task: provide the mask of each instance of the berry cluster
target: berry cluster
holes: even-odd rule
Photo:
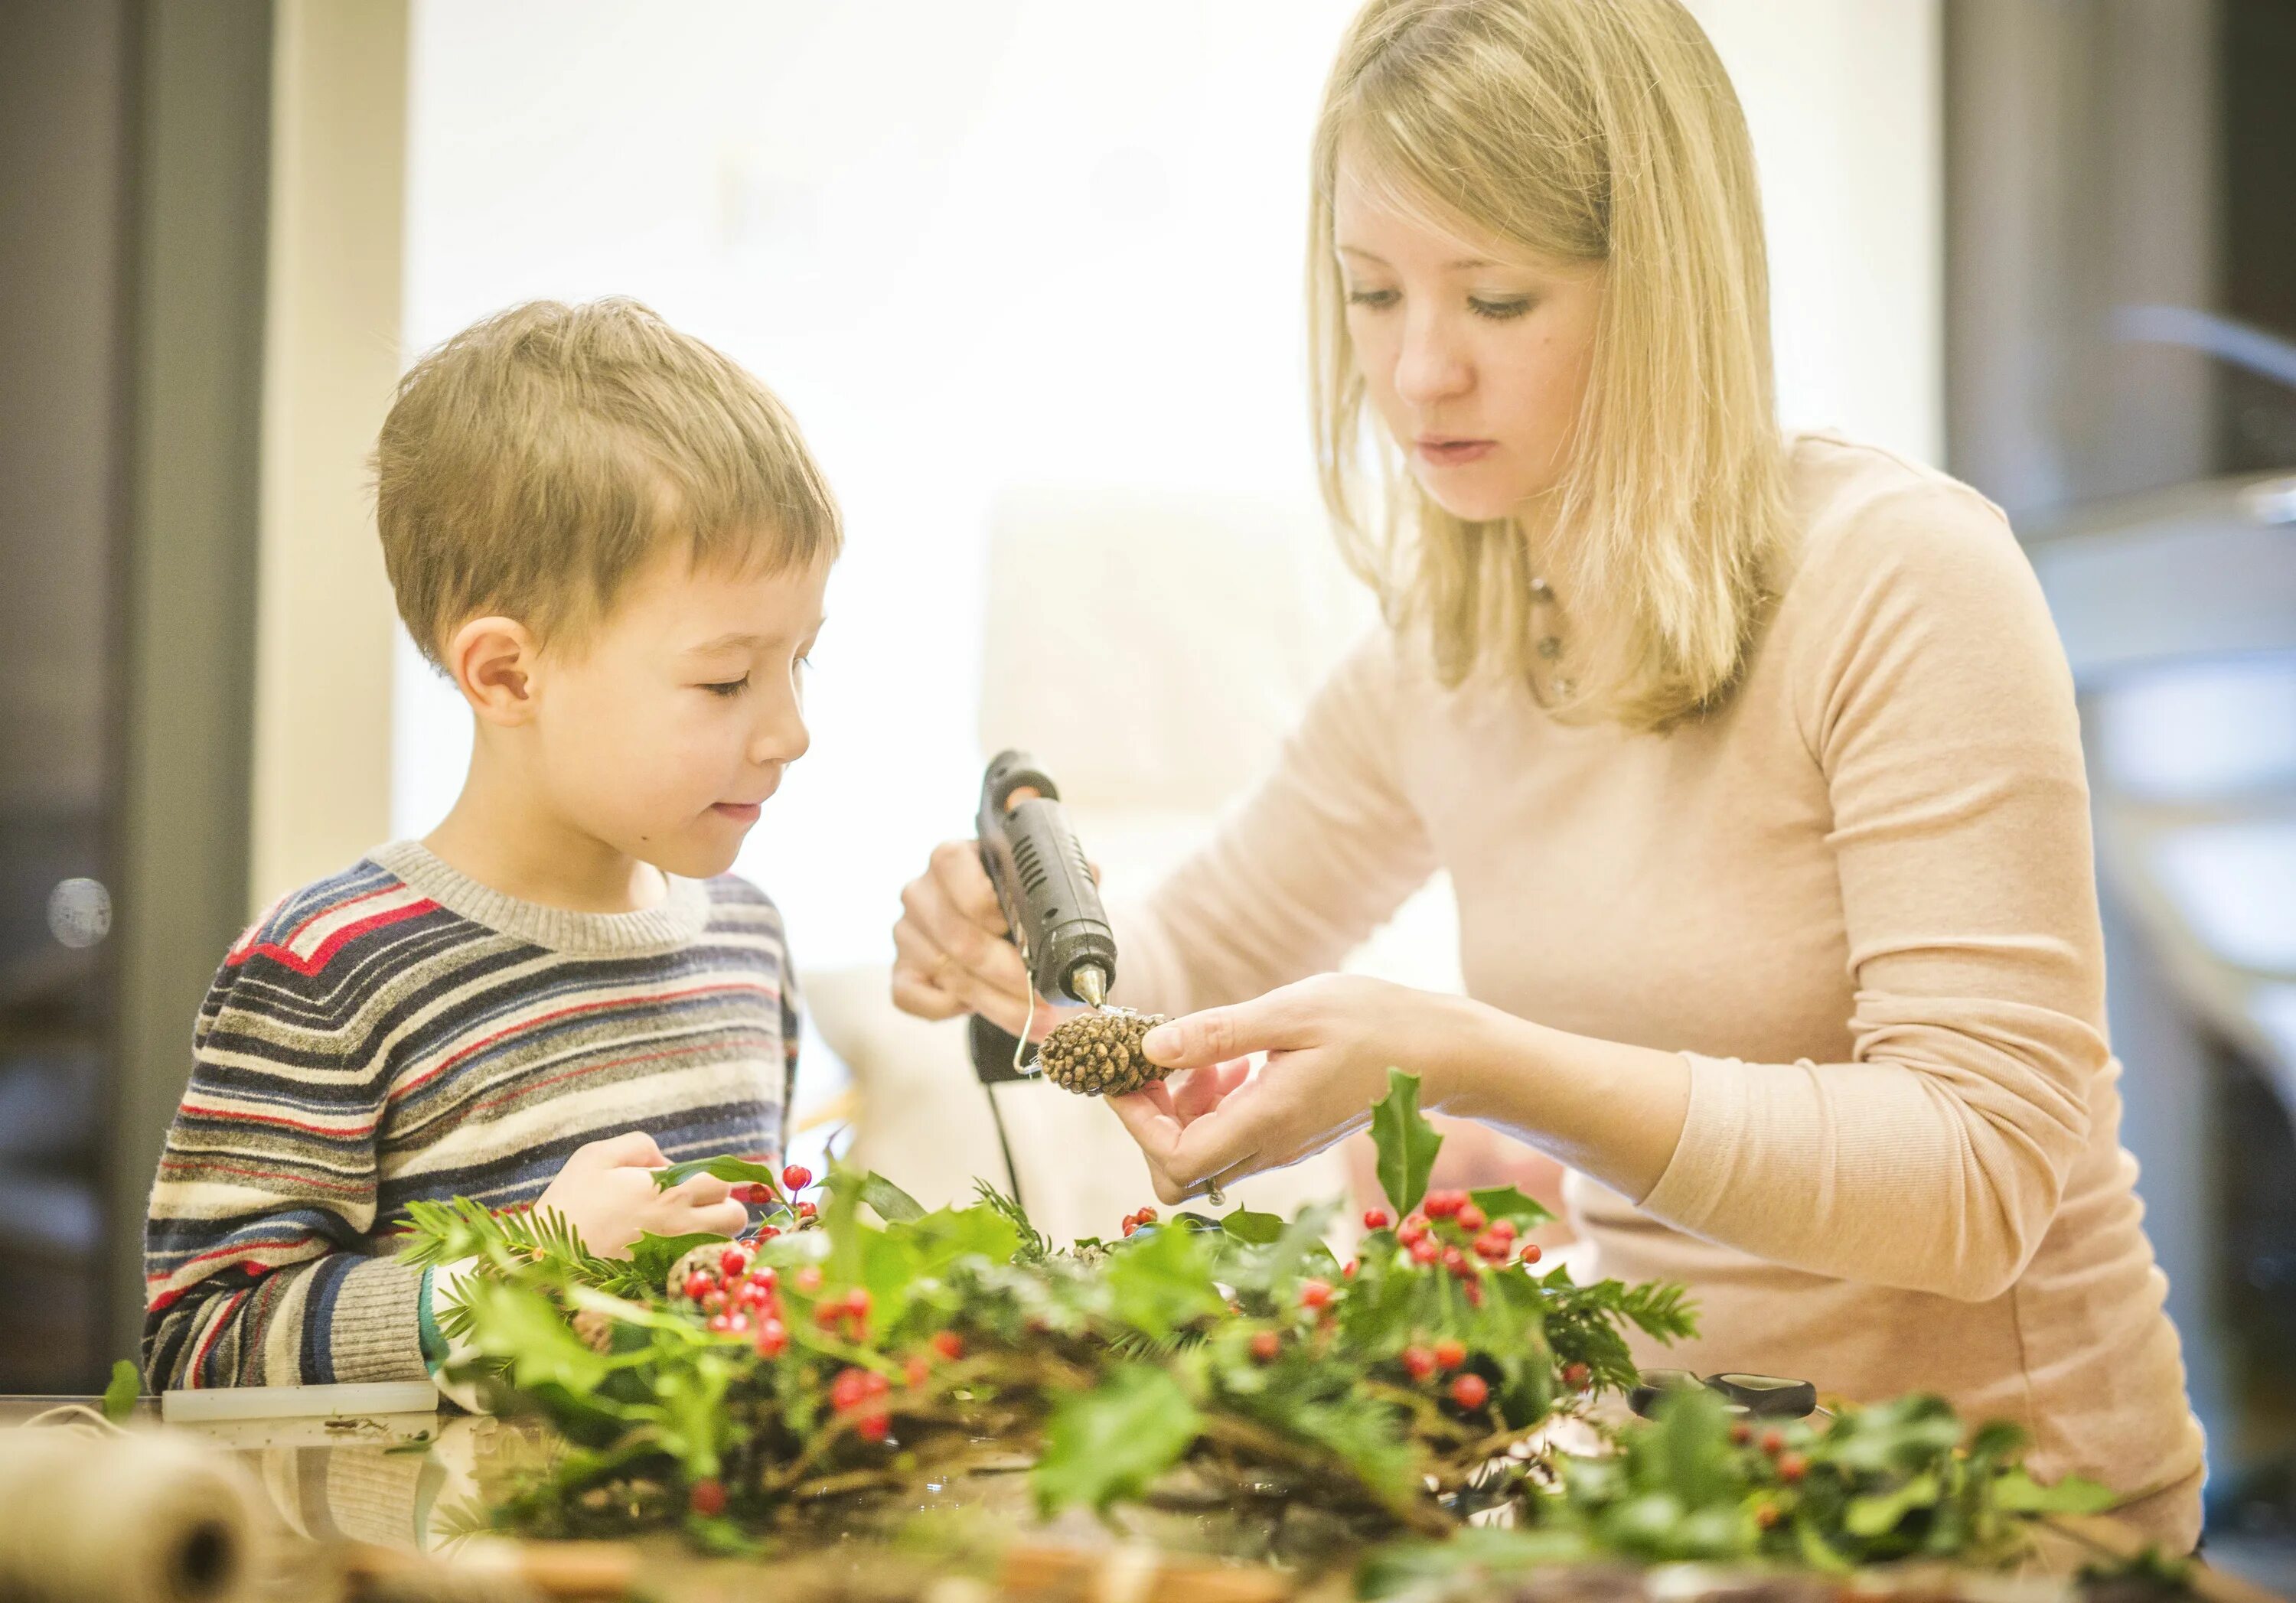
[[[1439,1266],[1462,1281],[1468,1304],[1480,1307],[1482,1298],[1481,1278],[1490,1270],[1513,1264],[1536,1264],[1543,1255],[1537,1243],[1518,1242],[1519,1230],[1511,1219],[1490,1220],[1466,1191],[1439,1190],[1428,1192],[1422,1210],[1411,1213],[1394,1230],[1395,1241],[1411,1263],[1422,1267]],[[1366,1229],[1375,1232],[1387,1230],[1390,1217],[1385,1210],[1374,1208],[1363,1215]]]
[[[1800,1483],[1808,1472],[1808,1460],[1802,1454],[1787,1450],[1786,1436],[1776,1427],[1762,1430],[1757,1439],[1753,1427],[1742,1419],[1730,1426],[1729,1438],[1734,1444],[1743,1446],[1753,1442],[1771,1462],[1780,1480],[1789,1484]]]
[[[1122,1235],[1128,1238],[1140,1229],[1156,1223],[1160,1216],[1157,1209],[1152,1206],[1144,1206],[1121,1220]]]
[[[750,1248],[742,1242],[728,1243],[711,1264],[703,1254],[686,1261],[693,1265],[673,1288],[705,1315],[705,1328],[716,1335],[752,1335],[759,1356],[775,1358],[786,1349],[789,1337],[782,1304],[779,1272],[771,1264],[753,1261]]]

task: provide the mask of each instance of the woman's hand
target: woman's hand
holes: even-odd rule
[[[1390,1066],[1421,1075],[1423,1107],[1441,1106],[1456,1067],[1472,1055],[1483,1010],[1474,1003],[1361,977],[1326,975],[1277,989],[1250,1002],[1200,1012],[1151,1031],[1143,1046],[1152,1060],[1180,1071],[1165,1083],[1109,1101],[1146,1155],[1156,1191],[1168,1205],[1258,1172],[1298,1162],[1368,1125],[1371,1105],[1385,1094]],[[1256,1073],[1232,1060],[1260,1051],[1268,1055]]]
[[[921,1018],[938,1020],[977,1012],[1009,1033],[1018,1034],[1026,1025],[1033,1036],[1041,1036],[1056,1020],[1052,1008],[1038,1000],[1033,1019],[1029,1014],[1029,979],[973,841],[948,841],[934,849],[926,871],[902,892],[903,913],[894,928],[897,959],[892,973],[892,996],[897,1007]]]

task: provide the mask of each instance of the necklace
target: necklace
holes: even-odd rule
[[[1562,653],[1562,609],[1550,584],[1542,577],[1533,577],[1529,582],[1536,664],[1527,674],[1533,699],[1543,708],[1549,708],[1571,696],[1575,685],[1570,678],[1557,675]],[[1554,675],[1551,691],[1541,683],[1542,675]]]

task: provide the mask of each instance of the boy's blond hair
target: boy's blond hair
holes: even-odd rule
[[[399,613],[420,649],[437,664],[454,629],[492,612],[514,617],[554,646],[578,646],[636,571],[667,541],[682,540],[693,563],[771,572],[834,558],[841,544],[841,518],[791,414],[762,384],[724,355],[625,298],[576,304],[534,300],[491,315],[426,354],[402,379],[374,451],[378,525]]]
[[[1555,582],[1571,624],[1562,714],[1657,729],[1722,701],[1742,674],[1771,577],[1791,539],[1784,446],[1775,417],[1765,244],[1751,144],[1740,105],[1716,52],[1680,0],[1369,0],[1349,27],[1330,78],[1316,132],[1308,272],[1316,438],[1324,493],[1351,563],[1379,589],[1390,617],[1414,617],[1430,627],[1442,678],[1454,684],[1487,664],[1529,678],[1539,656],[1529,602],[1534,571]],[[1334,258],[1334,196],[1342,155],[1375,191],[1441,228],[1494,237],[1528,259],[1603,264],[1604,283],[1591,378],[1562,481],[1538,512],[1539,552],[1516,518],[1472,523],[1442,510],[1407,476],[1392,446],[1365,452],[1365,388],[1348,332],[1346,288]]]

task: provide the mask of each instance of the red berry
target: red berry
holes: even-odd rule
[[[1563,1366],[1560,1378],[1565,1386],[1574,1390],[1585,1387],[1591,1378],[1591,1370],[1588,1365],[1582,1362],[1574,1362]]]
[[[775,1268],[771,1264],[758,1264],[750,1270],[749,1277],[750,1282],[770,1291],[776,1289],[779,1277]]]
[[[705,1322],[705,1329],[713,1334],[727,1334],[731,1329],[730,1316],[724,1313],[718,1313],[709,1316]]]
[[[812,1316],[816,1325],[826,1330],[844,1320],[845,1314],[841,1304],[833,1300],[825,1300],[816,1304]]]
[[[865,1288],[854,1287],[844,1296],[843,1304],[848,1313],[854,1317],[865,1317],[870,1311],[872,1304],[871,1294]]]
[[[781,1176],[782,1184],[787,1191],[793,1192],[804,1190],[811,1183],[814,1177],[809,1169],[803,1165],[791,1165],[783,1168]]]
[[[866,1397],[867,1371],[849,1367],[840,1370],[832,1379],[829,1394],[832,1408],[838,1412],[848,1412],[857,1407]]]
[[[1440,1251],[1440,1260],[1445,1269],[1457,1274],[1464,1272],[1466,1257],[1460,1248],[1455,1246],[1446,1246]]]
[[[1467,1354],[1464,1343],[1455,1338],[1446,1337],[1435,1342],[1432,1351],[1436,1363],[1442,1370],[1447,1371],[1458,1369],[1464,1363]]]
[[[688,1275],[683,1284],[682,1290],[687,1299],[698,1303],[712,1289],[715,1283],[710,1277],[698,1270]]]
[[[1437,1373],[1438,1362],[1435,1354],[1424,1346],[1414,1345],[1405,1347],[1398,1357],[1401,1364],[1409,1378],[1416,1382],[1423,1382]]]
[[[757,1232],[757,1238],[760,1242],[776,1238],[782,1233],[780,1228],[771,1224],[761,1224]]]
[[[1502,1262],[1513,1255],[1513,1247],[1510,1241],[1487,1231],[1473,1241],[1472,1249],[1478,1256],[1493,1263]]]
[[[1440,1255],[1440,1250],[1431,1239],[1423,1236],[1409,1244],[1409,1255],[1415,1263],[1423,1265],[1433,1264]]]
[[[1730,1425],[1728,1432],[1730,1441],[1736,1445],[1743,1445],[1751,1441],[1753,1433],[1751,1427],[1743,1421],[1734,1421]]]
[[[768,1287],[752,1280],[743,1282],[734,1296],[738,1306],[745,1308],[761,1308],[776,1300],[775,1292]]]
[[[1456,1376],[1451,1383],[1450,1394],[1454,1402],[1463,1408],[1472,1411],[1481,1409],[1488,1400],[1489,1389],[1488,1382],[1480,1375],[1468,1372]]]
[[[1350,1280],[1356,1278],[1357,1272],[1357,1262],[1352,1259],[1342,1266],[1342,1278]]]
[[[904,1361],[904,1372],[906,1384],[913,1388],[921,1387],[926,1384],[930,1375],[930,1361],[922,1354],[913,1354]]]
[[[722,1275],[728,1280],[737,1280],[746,1272],[750,1261],[749,1251],[737,1245],[727,1247],[720,1255],[718,1265]]]
[[[800,1200],[794,1205],[794,1212],[800,1219],[810,1219],[817,1216],[818,1209],[813,1202]]]
[[[1785,1444],[1783,1434],[1775,1428],[1764,1430],[1759,1439],[1760,1449],[1766,1453],[1774,1456],[1783,1452]]]
[[[726,1314],[728,1332],[734,1334],[747,1334],[751,1326],[751,1321],[747,1313],[737,1310]]]
[[[1423,1210],[1430,1218],[1443,1218],[1456,1216],[1467,1203],[1467,1198],[1463,1192],[1447,1190],[1428,1192],[1423,1202]]]
[[[1481,1231],[1488,1223],[1488,1216],[1480,1207],[1470,1202],[1457,1211],[1456,1221],[1460,1229],[1472,1234]]]
[[[717,1288],[713,1281],[712,1288],[704,1294],[700,1304],[706,1313],[717,1313],[725,1312],[730,1306],[730,1299],[725,1291]]]
[[[778,1357],[788,1346],[788,1335],[785,1326],[778,1320],[767,1318],[759,1326],[756,1334],[755,1347],[759,1357],[769,1359]]]
[[[1253,1336],[1250,1345],[1251,1354],[1255,1361],[1263,1364],[1273,1363],[1280,1354],[1281,1343],[1278,1334],[1272,1330],[1262,1330]]]
[[[706,1517],[714,1517],[722,1513],[726,1504],[726,1493],[722,1482],[712,1478],[696,1482],[689,1490],[689,1506],[694,1514]]]
[[[1536,1264],[1541,1260],[1543,1254],[1541,1247],[1536,1241],[1524,1244],[1520,1255],[1521,1262],[1527,1265]]]
[[[1780,1477],[1789,1484],[1798,1483],[1806,1476],[1808,1466],[1803,1455],[1794,1452],[1784,1452],[1777,1459],[1777,1468]]]
[[[864,1415],[856,1421],[856,1432],[862,1439],[873,1443],[885,1441],[890,1433],[890,1419],[889,1414],[882,1411]]]
[[[1320,1280],[1312,1279],[1302,1281],[1299,1292],[1300,1305],[1311,1311],[1320,1311],[1328,1307],[1333,1296],[1333,1290],[1328,1282]]]
[[[1140,1228],[1139,1222],[1135,1218],[1127,1218],[1122,1223],[1122,1235],[1128,1239]]]
[[[795,1278],[796,1288],[802,1293],[809,1295],[816,1293],[820,1289],[823,1280],[823,1271],[816,1265],[808,1265],[800,1269]]]
[[[1407,1248],[1428,1238],[1429,1228],[1425,1222],[1414,1216],[1406,1221],[1396,1231],[1398,1242]]]
[[[1511,1242],[1518,1234],[1518,1229],[1512,1220],[1502,1218],[1491,1223],[1488,1233]]]
[[[1144,1206],[1136,1211],[1135,1216],[1142,1225],[1157,1223],[1160,1216],[1158,1210],[1153,1206]]]
[[[1372,1208],[1365,1211],[1363,1215],[1364,1227],[1368,1231],[1377,1231],[1388,1228],[1392,1222],[1390,1215],[1384,1209]]]
[[[934,1334],[931,1338],[931,1345],[944,1360],[954,1362],[961,1359],[964,1352],[964,1342],[956,1331],[944,1329]]]

